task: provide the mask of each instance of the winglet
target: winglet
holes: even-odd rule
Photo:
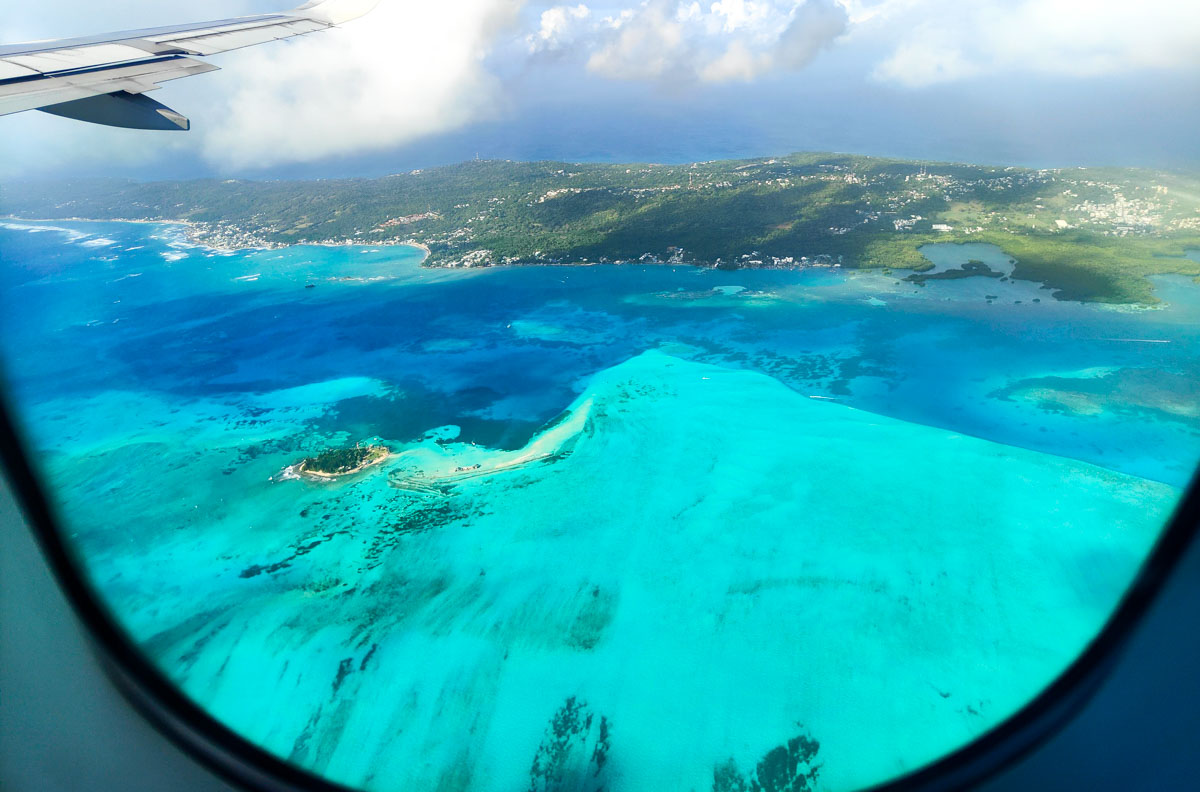
[[[288,13],[302,16],[332,25],[338,25],[365,15],[378,5],[379,0],[313,0]]]

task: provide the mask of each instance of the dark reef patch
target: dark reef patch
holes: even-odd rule
[[[586,703],[572,696],[555,713],[537,750],[531,767],[529,792],[602,792],[608,785],[606,773],[611,745],[611,722],[603,715],[597,717]]]
[[[714,766],[713,792],[809,792],[816,789],[821,765],[815,761],[821,745],[817,741],[804,733],[769,751],[758,761],[752,774],[744,774],[733,757]]]

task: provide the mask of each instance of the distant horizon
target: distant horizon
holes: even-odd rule
[[[445,168],[451,168],[476,162],[489,163],[586,165],[644,165],[672,167],[710,163],[746,161],[806,156],[854,157],[902,163],[1013,169],[1032,171],[1102,170],[1107,169],[1154,172],[1193,173],[1200,172],[1200,161],[1173,165],[1123,164],[1085,164],[1037,165],[1007,161],[977,161],[904,156],[825,149],[797,149],[784,152],[768,152],[735,156],[719,156],[697,159],[651,159],[617,158],[573,159],[551,157],[527,158],[492,156],[470,157],[396,169],[379,168],[373,173],[347,173],[343,175],[319,175],[305,174],[283,175],[259,174],[242,176],[207,174],[168,176],[99,174],[67,176],[63,175],[46,175],[0,179],[0,190],[6,185],[67,183],[72,182],[126,182],[143,183],[168,182],[245,182],[249,183],[334,181],[341,180],[374,180]]]
[[[224,71],[171,84],[154,96],[193,120],[192,132],[167,134],[106,129],[34,112],[0,118],[0,180],[116,175],[145,180],[212,178],[288,179],[370,177],[482,158],[527,161],[687,163],[821,150],[911,160],[1034,168],[1117,167],[1189,169],[1200,166],[1194,131],[1200,123],[1200,64],[1194,57],[1200,10],[1164,0],[1147,0],[1136,8],[1096,3],[1081,26],[1074,4],[1059,0],[959,3],[948,0],[731,0],[709,4],[664,0],[607,0],[562,7],[522,0],[468,0],[452,8],[385,0],[369,17],[326,35],[230,53],[213,61]],[[199,12],[181,0],[133,0],[120,10],[93,9],[75,0],[55,0],[54,4],[16,8],[0,30],[3,41],[192,20]],[[229,15],[278,11],[278,0],[224,0],[208,12]]]

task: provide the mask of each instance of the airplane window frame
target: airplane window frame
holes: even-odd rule
[[[93,644],[111,681],[138,712],[180,749],[226,781],[253,792],[354,792],[351,788],[335,784],[271,754],[229,729],[184,695],[136,646],[102,605],[58,527],[53,504],[34,469],[5,394],[0,394],[0,467],[56,581]],[[920,792],[968,789],[1005,769],[1046,741],[1074,718],[1103,683],[1132,635],[1200,531],[1200,466],[1125,594],[1094,639],[1051,684],[1007,719],[969,743],[927,765],[863,792]]]

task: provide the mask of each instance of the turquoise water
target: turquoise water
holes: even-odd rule
[[[1200,455],[1200,289],[1186,277],[1156,280],[1164,308],[1131,311],[1054,301],[1038,284],[981,277],[913,285],[868,272],[722,272],[640,267],[538,268],[476,272],[422,271],[419,252],[403,248],[307,248],[223,254],[185,244],[177,227],[107,223],[10,223],[0,228],[0,330],[8,379],[84,565],[119,621],[174,681],[227,724],[279,755],[341,782],[373,789],[728,790],[790,752],[809,787],[847,791],[915,768],[985,732],[1043,688],[1097,632],[1153,542]],[[386,463],[348,479],[319,484],[287,476],[287,466],[326,447],[384,441],[395,453]]]

